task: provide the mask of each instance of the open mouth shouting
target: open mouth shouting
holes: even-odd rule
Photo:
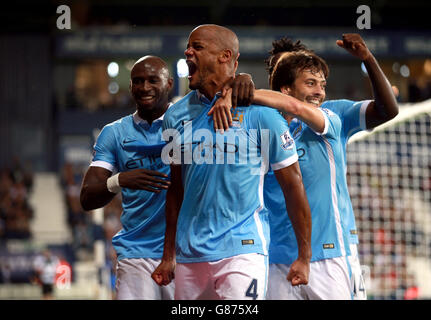
[[[195,63],[194,62],[190,60],[186,60],[187,65],[189,69],[189,72],[188,79],[192,78],[193,74],[197,71],[197,67]]]

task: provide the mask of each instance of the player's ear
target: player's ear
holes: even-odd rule
[[[129,91],[131,94],[132,90],[132,80],[130,80],[129,83]]]
[[[219,60],[221,63],[225,63],[231,60],[232,56],[232,51],[228,49],[225,49],[221,51],[219,56]]]
[[[292,90],[291,89],[289,86],[284,86],[280,88],[280,90],[283,94],[290,95]]]
[[[172,90],[173,86],[173,78],[168,78],[168,91]]]

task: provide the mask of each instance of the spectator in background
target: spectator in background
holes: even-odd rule
[[[80,203],[80,182],[82,178],[82,174],[76,174],[76,168],[70,163],[65,163],[62,174],[62,182],[64,191],[64,195],[67,208],[67,222],[71,229],[73,237],[73,247],[81,256],[81,258],[87,254],[92,250],[93,238],[92,225],[91,217],[83,209]]]
[[[30,170],[24,170],[18,158],[14,158],[12,168],[8,169],[5,168],[0,171],[0,237],[7,239],[29,239],[31,236],[30,222],[33,217],[33,210],[28,201],[29,196],[33,183],[33,176]]]
[[[37,255],[34,261],[34,266],[35,282],[41,286],[43,300],[50,300],[54,299],[54,295],[53,295],[55,279],[57,271],[57,267],[60,261],[48,248],[42,251],[42,255]]]

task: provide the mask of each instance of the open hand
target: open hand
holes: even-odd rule
[[[170,181],[166,179],[169,175],[156,171],[144,169],[136,169],[129,171],[121,172],[119,176],[119,183],[121,187],[132,189],[140,190],[144,190],[157,193],[164,189],[169,189]]]
[[[216,132],[218,129],[223,135],[224,131],[228,129],[232,124],[232,118],[231,109],[232,105],[231,96],[232,90],[233,89],[229,88],[223,91],[224,95],[218,99],[208,113],[208,115],[213,115],[214,128]]]

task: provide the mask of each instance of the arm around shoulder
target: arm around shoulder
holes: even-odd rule
[[[289,117],[297,118],[304,122],[316,132],[321,133],[325,130],[325,119],[322,113],[315,107],[286,94],[276,91],[261,89],[255,91],[253,103],[261,104],[279,110]]]

